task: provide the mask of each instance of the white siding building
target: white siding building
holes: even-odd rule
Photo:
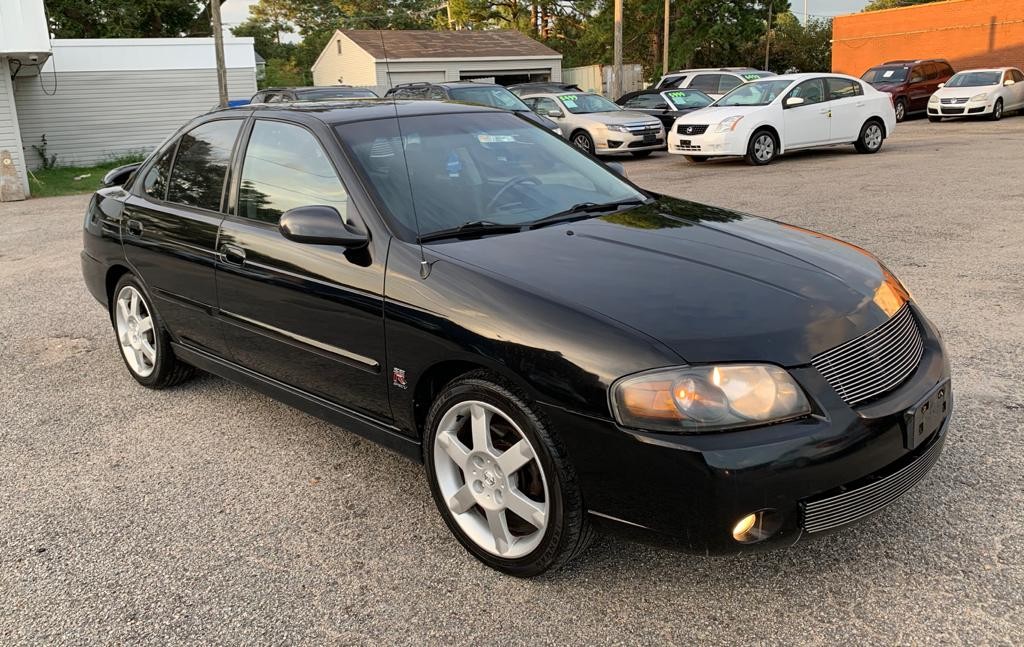
[[[312,67],[314,84],[319,86],[344,84],[374,88],[381,92],[400,83],[423,81],[432,82],[485,79],[505,84],[530,81],[561,81],[561,54],[519,32],[510,30],[460,31],[372,30],[337,30]]]
[[[13,94],[28,167],[33,169],[42,162],[32,145],[38,146],[45,134],[48,155],[56,154],[58,166],[85,166],[100,163],[124,154],[147,153],[188,120],[213,108],[219,102],[213,38],[149,38],[143,39],[52,39],[52,56],[37,75],[15,78]],[[224,42],[229,98],[248,98],[256,92],[256,64],[252,38],[228,38]]]

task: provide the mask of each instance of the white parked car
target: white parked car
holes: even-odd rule
[[[939,121],[944,117],[980,116],[984,115],[993,120],[1000,120],[1005,112],[1024,109],[1024,74],[1017,68],[1004,67],[988,69],[967,70],[956,73],[930,97],[927,108],[929,120],[935,122]]]
[[[658,89],[687,89],[701,91],[715,99],[720,98],[741,84],[775,75],[771,72],[743,67],[726,67],[724,68],[707,68],[680,70],[671,72],[663,76],[654,87]]]
[[[752,165],[768,164],[779,155],[791,150],[841,144],[853,144],[860,153],[876,153],[895,128],[896,120],[891,95],[880,92],[859,79],[845,75],[805,73],[775,76],[747,83],[738,87],[711,106],[677,119],[668,136],[668,152],[685,156],[698,163],[717,156],[744,156]]]

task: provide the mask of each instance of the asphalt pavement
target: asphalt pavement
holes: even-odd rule
[[[1024,116],[997,122],[904,123],[877,155],[857,155],[851,147],[793,154],[761,169],[730,160],[696,165],[666,154],[624,162],[629,176],[648,189],[810,227],[864,246],[886,261],[943,333],[953,366],[956,413],[944,454],[921,484],[885,512],[844,532],[775,552],[726,558],[693,557],[605,536],[567,569],[529,582],[503,576],[478,564],[450,537],[430,499],[422,468],[358,437],[227,381],[206,375],[174,389],[154,393],[135,384],[122,365],[106,315],[84,288],[78,264],[86,195],[0,205],[0,644],[582,644],[1024,644],[1024,182]]]

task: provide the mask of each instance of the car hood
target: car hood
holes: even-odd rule
[[[937,90],[934,95],[941,99],[944,98],[963,98],[968,99],[982,93],[992,93],[998,90],[1002,86],[996,85],[989,86],[955,87],[944,87]]]
[[[651,115],[639,112],[631,111],[616,111],[614,112],[607,112],[575,114],[574,117],[585,119],[590,119],[606,125],[615,124],[630,124],[640,122],[661,125],[659,121]]]
[[[716,124],[729,117],[738,115],[745,116],[763,109],[767,106],[712,106],[702,108],[694,111],[685,116],[686,124],[707,124],[711,125]]]
[[[873,256],[853,245],[793,226],[694,203],[659,196],[656,202],[616,214],[511,234],[433,244],[429,250],[503,278],[539,295],[607,316],[665,344],[687,362],[762,361],[788,366],[807,364],[812,357],[880,325],[907,300],[903,288]]]

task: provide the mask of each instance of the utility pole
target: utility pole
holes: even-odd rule
[[[663,43],[663,50],[662,54],[663,58],[663,75],[667,75],[669,71],[669,63],[668,59],[669,51],[669,28],[670,0],[664,0]]]
[[[228,101],[228,97],[227,82],[220,8],[220,0],[210,0],[210,8],[211,22],[214,40],[219,94],[219,103],[221,108],[227,107]]]
[[[809,19],[808,12],[808,0],[804,0],[804,25],[805,29],[807,27],[808,19]]]
[[[623,88],[622,77],[623,73],[622,64],[622,32],[623,10],[623,0],[615,0],[614,5],[614,41],[612,99],[615,100],[623,94]]]
[[[766,45],[764,70],[768,70],[770,51],[770,43],[772,27],[772,20],[773,0],[769,0],[768,7],[768,19],[766,35]]]

